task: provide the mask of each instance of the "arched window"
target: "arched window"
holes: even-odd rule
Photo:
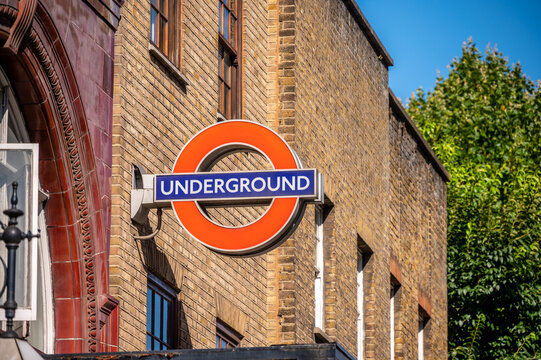
[[[43,206],[38,194],[39,183],[38,178],[34,173],[38,171],[38,145],[17,145],[30,143],[23,116],[20,110],[7,76],[0,66],[0,221],[5,224],[8,220],[2,212],[8,207],[12,191],[11,183],[16,180],[19,184],[18,197],[18,208],[25,212],[24,216],[19,218],[19,227],[24,231],[37,231],[31,227],[41,228],[41,238],[22,241],[17,252],[16,286],[15,295],[18,306],[15,317],[16,322],[14,328],[22,338],[26,338],[36,348],[46,353],[54,353],[54,320],[51,272],[51,262]],[[4,243],[0,241],[0,257],[6,260],[6,251]],[[5,320],[4,312],[0,310],[0,320]],[[5,302],[5,293],[0,300],[1,305]],[[0,270],[0,279],[3,279],[3,266]],[[5,329],[5,321],[1,321],[1,328]]]

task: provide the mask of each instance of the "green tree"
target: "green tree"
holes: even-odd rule
[[[541,185],[541,83],[535,84],[524,75],[519,64],[511,66],[498,50],[488,48],[483,56],[470,39],[464,46],[461,57],[452,61],[447,78],[438,76],[434,90],[426,94],[420,89],[410,100],[407,110],[452,176],[448,187],[448,277],[449,323],[449,357],[453,359],[500,359],[504,358],[541,359],[541,285],[540,281]]]

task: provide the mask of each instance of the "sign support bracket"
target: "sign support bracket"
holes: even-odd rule
[[[149,211],[153,208],[158,208],[159,223],[158,230],[161,226],[161,213],[162,208],[171,209],[171,203],[162,203],[158,204],[154,202],[154,175],[146,174],[144,169],[140,165],[132,164],[132,182],[130,214],[133,221],[139,224],[144,224],[148,218]]]

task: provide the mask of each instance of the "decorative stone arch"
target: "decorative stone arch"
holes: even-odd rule
[[[31,141],[40,143],[39,168],[41,185],[50,195],[45,211],[53,265],[52,270],[55,305],[57,315],[55,321],[56,335],[55,352],[91,352],[113,349],[102,344],[117,345],[117,340],[111,337],[118,325],[116,300],[108,296],[108,276],[103,271],[107,272],[107,259],[97,254],[107,248],[108,243],[103,226],[104,222],[94,154],[87,125],[87,121],[72,67],[55,25],[42,4],[36,0],[0,0],[0,64],[4,69],[12,85],[24,117]],[[115,316],[106,321],[113,311]]]

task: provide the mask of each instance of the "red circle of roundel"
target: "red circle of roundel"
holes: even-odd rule
[[[216,251],[229,254],[252,254],[261,249],[270,247],[275,242],[281,239],[281,235],[288,230],[298,211],[300,200],[296,198],[276,198],[272,202],[265,214],[255,222],[245,226],[233,228],[219,225],[209,220],[201,211],[195,201],[182,201],[172,202],[172,206],[179,221],[188,233],[208,247]],[[280,136],[266,127],[257,123],[239,120],[232,120],[213,125],[203,130],[191,139],[180,152],[173,167],[173,173],[189,173],[198,171],[202,163],[207,161],[209,156],[228,146],[255,148],[268,158],[275,170],[284,169],[295,169],[299,167],[294,153]]]

